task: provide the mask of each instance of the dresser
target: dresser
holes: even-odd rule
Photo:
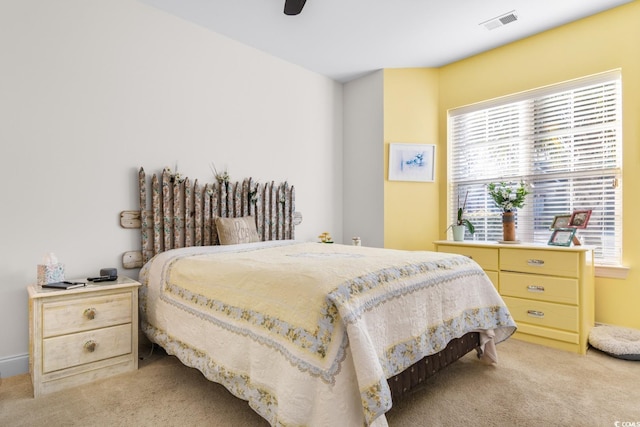
[[[515,338],[585,355],[588,345],[588,335],[594,324],[594,259],[593,248],[585,246],[559,247],[540,244],[506,244],[487,242],[478,243],[467,241],[459,242],[443,240],[434,242],[436,251],[465,255],[473,259],[483,268],[506,303],[518,327]]]
[[[136,370],[138,366],[138,288],[141,283],[125,277],[120,277],[114,282],[89,283],[85,287],[66,290],[46,289],[33,284],[28,287],[29,302],[30,370],[35,397],[117,374]]]

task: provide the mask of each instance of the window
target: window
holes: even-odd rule
[[[487,185],[492,182],[506,182],[515,185],[522,180],[528,184],[530,193],[526,198],[525,206],[517,211],[517,238],[524,241],[547,243],[551,233],[549,229],[556,215],[570,214],[575,210],[593,210],[587,228],[579,230],[577,234],[586,244],[596,246],[595,257],[599,265],[620,265],[622,244],[621,107],[621,78],[618,70],[559,84],[449,111],[449,180],[448,197],[451,222],[455,220],[459,200],[468,195],[465,215],[475,225],[476,233],[471,239],[482,241],[493,241],[502,239],[501,212],[488,196]]]

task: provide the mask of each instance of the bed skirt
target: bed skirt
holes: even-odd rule
[[[470,332],[459,338],[454,339],[450,341],[444,350],[424,358],[402,372],[388,379],[388,383],[391,390],[392,400],[395,402],[419,386],[425,383],[427,379],[473,350],[480,346],[480,334],[477,332]]]

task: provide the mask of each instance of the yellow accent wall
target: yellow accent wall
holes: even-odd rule
[[[438,238],[446,238],[447,214],[447,176],[446,172],[447,114],[449,109],[618,68],[622,70],[623,104],[623,264],[630,269],[626,279],[596,278],[596,322],[640,329],[640,228],[637,224],[640,200],[637,184],[640,179],[640,3],[636,1],[616,8],[469,58],[437,69],[384,70],[384,147],[386,164],[389,142],[421,142],[437,144],[436,184],[385,182],[385,247],[409,249],[433,249],[431,243]]]
[[[439,188],[437,181],[433,183],[392,181],[388,180],[389,143],[437,144],[438,136],[438,71],[433,69],[386,69],[383,76],[384,118],[383,126],[385,175],[384,194],[384,246],[388,248],[398,248],[414,250],[430,249],[430,243],[439,238],[439,219],[438,212]],[[436,157],[440,156],[439,147],[436,147]],[[435,173],[439,173],[436,165]]]

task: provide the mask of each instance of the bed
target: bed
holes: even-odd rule
[[[190,189],[188,182],[174,180],[166,170],[161,178],[152,177],[152,210],[147,209],[145,176],[141,168],[139,177],[141,201],[140,220],[142,231],[140,307],[142,329],[149,339],[242,399],[273,426],[387,425],[385,415],[395,399],[424,382],[428,377],[473,349],[488,362],[497,362],[496,345],[514,333],[516,325],[488,277],[474,261],[463,256],[425,251],[408,251],[295,241],[294,228],[302,217],[295,212],[294,189],[286,185],[253,186],[249,182]],[[246,195],[247,202],[234,202],[228,194]],[[201,235],[207,222],[211,230],[207,244]],[[209,218],[186,226],[187,217]],[[194,194],[210,201],[193,202]],[[232,206],[233,213],[220,207],[221,198],[225,207]],[[166,227],[165,219],[172,218],[172,227]],[[125,255],[129,262],[139,256]],[[162,206],[172,206],[164,212]]]

